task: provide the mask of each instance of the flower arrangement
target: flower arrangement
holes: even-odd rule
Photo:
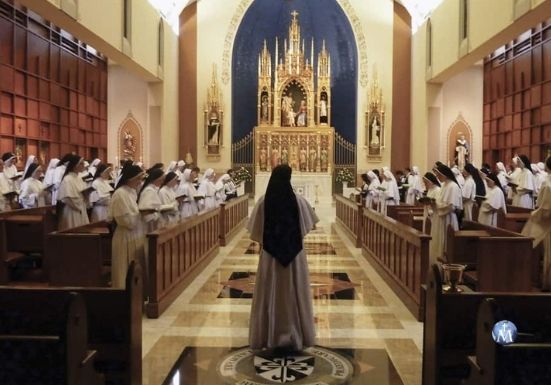
[[[241,167],[235,171],[234,177],[234,181],[238,183],[244,182],[248,182],[252,181],[252,176],[250,172],[246,168],[242,167]]]
[[[349,183],[353,181],[354,181],[354,176],[351,170],[346,168],[338,170],[336,177],[336,181],[340,183],[345,183],[343,182]]]

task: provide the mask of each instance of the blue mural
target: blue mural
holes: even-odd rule
[[[312,36],[315,42],[314,55],[317,69],[317,55],[321,48],[324,38],[331,57],[331,86],[332,126],[343,136],[352,143],[356,143],[357,85],[357,50],[353,31],[345,14],[335,0],[255,0],[245,14],[235,37],[232,58],[232,141],[235,142],[247,135],[257,123],[258,56],[263,46],[264,38],[268,43],[268,48],[272,55],[272,63],[275,63],[275,36],[279,38],[281,52],[283,45],[283,39],[287,37],[292,10],[298,11],[302,37],[306,42],[306,57],[310,57],[310,44]]]

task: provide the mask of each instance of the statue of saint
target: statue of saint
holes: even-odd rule
[[[123,140],[123,153],[126,159],[134,160],[135,152],[136,152],[136,148],[133,135],[128,131],[125,131],[123,135],[124,135]]]
[[[295,127],[295,114],[293,108],[294,103],[291,92],[287,95],[283,94],[282,100],[281,117],[282,122],[282,126],[288,126]]]
[[[261,108],[261,121],[264,122],[268,122],[268,108],[269,106],[268,97],[265,93],[262,97]]]
[[[311,172],[315,172],[317,167],[317,152],[315,148],[311,148],[309,154],[309,168]]]
[[[219,144],[220,126],[218,115],[215,111],[212,111],[209,118],[208,127],[208,144],[211,145],[217,145]]]
[[[455,156],[455,160],[458,167],[461,171],[463,169],[468,160],[469,152],[469,145],[465,137],[462,133],[459,133],[459,137],[456,141]]]
[[[306,127],[307,125],[307,110],[306,101],[302,99],[300,106],[297,116],[297,121],[296,126],[301,127]]]
[[[326,148],[322,148],[320,152],[320,166],[321,172],[327,172],[328,168],[328,152]]]
[[[372,122],[371,127],[371,137],[370,146],[376,147],[380,145],[380,137],[379,139],[380,131],[380,127],[377,120],[377,117],[375,116]]]
[[[303,146],[300,150],[299,157],[299,167],[300,171],[306,171],[307,169],[307,152],[305,148]]]
[[[274,148],[272,151],[271,158],[271,163],[272,169],[276,167],[280,164],[280,157],[278,149]]]
[[[261,147],[259,156],[260,170],[263,171],[267,171],[267,152],[266,148],[262,148]]]
[[[326,124],[328,123],[327,104],[327,98],[325,93],[322,93],[320,103],[320,124]]]
[[[288,149],[285,147],[283,147],[281,151],[281,164],[288,164],[289,160],[289,158]]]

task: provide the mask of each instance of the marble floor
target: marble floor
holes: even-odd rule
[[[314,304],[317,339],[317,345],[298,356],[255,356],[247,347],[249,316],[259,249],[257,244],[249,239],[246,231],[242,230],[227,247],[222,248],[214,259],[158,320],[143,318],[143,384],[167,385],[214,384],[315,383],[319,377],[327,383],[421,385],[422,324],[418,322],[334,222],[334,207],[315,207],[321,221],[315,230],[305,238]],[[337,376],[330,382],[322,370],[351,376],[347,379]],[[286,379],[273,373],[282,373],[281,368],[285,368]],[[262,382],[272,374],[271,380]]]

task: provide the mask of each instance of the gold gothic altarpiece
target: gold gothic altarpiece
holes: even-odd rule
[[[270,172],[272,168],[280,164],[289,164],[295,172],[331,174],[333,166],[333,154],[334,130],[331,126],[331,66],[330,55],[323,41],[321,50],[317,56],[317,67],[314,66],[314,40],[311,39],[310,58],[306,58],[305,41],[301,39],[301,34],[297,11],[292,11],[288,39],[284,39],[281,56],[278,38],[275,39],[275,66],[272,65],[272,57],[265,41],[258,58],[258,102],[257,107],[258,125],[255,129],[255,165],[256,173]]]

